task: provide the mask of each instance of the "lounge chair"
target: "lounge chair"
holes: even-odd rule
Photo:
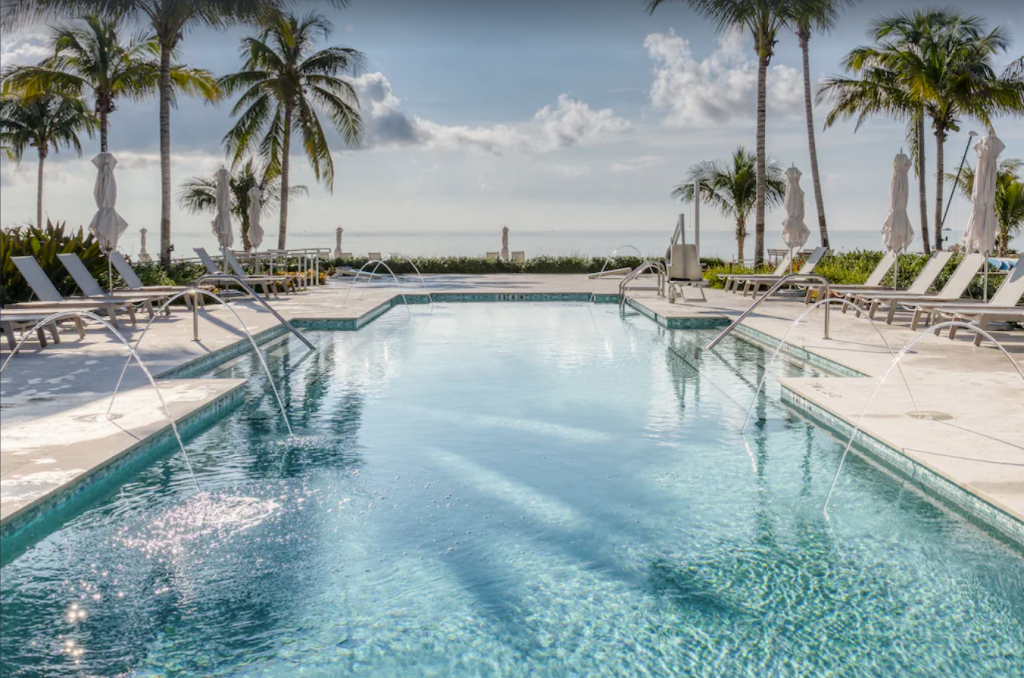
[[[225,253],[226,260],[229,266],[236,275],[245,279],[264,279],[273,282],[274,286],[282,285],[287,293],[290,286],[294,291],[296,278],[301,278],[302,273],[294,274],[261,274],[251,275],[246,272],[233,252],[228,249]]]
[[[41,321],[52,315],[52,312],[46,312],[22,310],[13,310],[2,309],[0,313],[0,330],[7,339],[11,351],[15,351],[18,341],[15,335],[16,331],[30,329]],[[41,346],[46,348],[47,342],[44,330],[49,330],[55,344],[60,344],[60,338],[55,321],[36,328],[36,334]],[[81,327],[79,318],[79,326],[80,336],[84,336],[84,331]]]
[[[252,276],[246,275],[243,270],[243,274],[239,276],[246,284],[253,287],[257,286],[262,287],[264,295],[269,296],[272,292],[275,297],[278,293],[276,280],[262,276]],[[206,268],[208,273],[214,275],[221,275],[223,274],[209,255],[204,248],[198,247],[194,250]],[[231,281],[225,278],[220,283],[221,286],[230,285]]]
[[[974,320],[980,329],[986,329],[990,322],[1024,322],[1024,307],[1016,306],[1024,296],[1024,255],[1021,256],[1014,267],[996,292],[988,302],[964,300],[947,304],[921,304],[914,307],[914,319],[911,328],[916,329],[921,318],[927,316],[929,322],[940,319]],[[979,345],[983,337],[980,333],[975,333],[974,345]],[[949,338],[955,338],[957,327],[949,327]]]
[[[119,328],[116,311],[120,309],[126,311],[133,325],[137,322],[133,300],[105,295],[97,297],[75,297],[64,299],[35,259],[29,255],[10,258],[40,301],[18,303],[7,306],[5,310],[22,310],[26,309],[42,313],[48,311],[52,313],[63,310],[88,310],[107,315],[114,328]]]
[[[731,291],[735,292],[739,289],[738,285],[746,279],[765,277],[759,274],[718,274],[718,277],[725,280],[725,291]],[[780,259],[772,275],[775,277],[780,277],[788,271],[792,261],[792,251],[786,251],[785,255]]]
[[[192,286],[172,285],[149,286],[144,285],[130,264],[121,253],[116,251],[110,253],[109,257],[114,267],[125,282],[129,290],[140,292],[162,292],[171,295],[181,292],[191,290]],[[190,296],[183,297],[187,306],[190,306]],[[200,307],[204,305],[204,296],[199,296]]]
[[[898,309],[902,306],[912,306],[922,303],[940,303],[955,302],[960,299],[979,270],[984,259],[984,255],[977,253],[970,253],[965,256],[941,290],[933,293],[913,294],[898,292],[878,292],[862,293],[855,296],[854,303],[861,308],[857,312],[858,317],[866,307],[870,318],[874,319],[877,310],[882,307],[888,308],[886,322],[891,324]]]
[[[84,295],[91,298],[101,298],[106,297],[129,300],[131,303],[143,306],[151,317],[155,314],[154,303],[161,305],[172,295],[167,292],[151,292],[127,290],[106,292],[95,279],[78,256],[72,253],[62,253],[57,255],[62,264],[72,277]],[[164,308],[164,315],[170,315],[169,308]]]
[[[500,256],[500,252],[486,252],[486,261],[493,261],[498,260]]]
[[[525,257],[525,251],[512,251],[511,254],[511,261],[516,262],[525,262],[526,258]]]
[[[889,251],[884,254],[882,258],[866,279],[865,283],[858,285],[844,285],[830,286],[829,291],[836,296],[852,291],[865,291],[889,289],[896,289],[881,287],[881,281],[894,265],[897,256],[895,252]],[[824,286],[815,282],[807,284],[796,284],[797,288],[806,290],[805,303],[810,303],[812,299],[819,297],[824,290]]]
[[[877,285],[871,286],[866,283],[862,286],[854,285],[846,285],[830,287],[830,292],[836,297],[843,298],[855,303],[856,297],[869,295],[874,293],[883,294],[896,293],[910,295],[926,295],[935,281],[944,269],[953,254],[950,250],[933,252],[924,266],[908,288]],[[843,313],[847,312],[849,306],[844,304],[842,308]]]
[[[746,278],[741,281],[743,285],[743,296],[750,292],[756,297],[763,287],[766,291],[774,285],[786,275],[789,271],[784,271],[782,275],[776,276],[753,276]],[[828,249],[824,247],[818,247],[811,253],[801,266],[797,273],[806,275],[811,274],[816,266],[827,253]]]
[[[379,252],[369,252],[368,255],[369,260],[374,260],[383,261],[383,255]]]

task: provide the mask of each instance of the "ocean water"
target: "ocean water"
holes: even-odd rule
[[[826,522],[820,509],[844,445],[780,404],[774,376],[814,374],[782,363],[774,365],[745,438],[740,429],[768,359],[763,351],[730,337],[713,352],[703,351],[709,332],[667,331],[637,314],[620,317],[615,305],[496,303],[398,307],[360,332],[313,332],[314,354],[287,337],[267,349],[296,434],[289,438],[252,355],[214,371],[213,377],[249,376],[248,403],[187,444],[202,490],[193,488],[180,451],[168,454],[0,569],[0,671],[5,676],[659,676],[1024,676],[1024,560],[1019,553],[855,458],[847,463]]]
[[[371,252],[402,254],[410,256],[483,256],[488,252],[500,251],[502,233],[474,233],[456,232],[418,233],[381,231],[369,233],[352,226],[346,229],[343,239],[343,250],[361,256]],[[570,255],[607,256],[622,245],[632,245],[648,256],[663,256],[671,235],[671,229],[611,232],[515,231],[510,232],[510,250],[525,251],[527,257],[542,255]],[[878,231],[847,230],[830,232],[831,245],[834,251],[881,250],[885,247]],[[297,225],[290,230],[288,245],[292,248],[335,248],[335,235],[333,229],[305,229]],[[701,234],[701,254],[731,260],[736,257],[736,245],[733,233],[717,230],[707,230]],[[218,244],[209,232],[182,232],[175,234],[175,257],[193,257],[192,248],[198,246],[216,249]],[[121,249],[128,254],[136,254],[139,248],[138,232],[130,231],[121,239]],[[784,249],[780,232],[770,231],[766,236],[766,249]],[[745,257],[753,257],[753,236],[746,240]],[[813,231],[806,247],[811,248],[820,245],[817,233]],[[147,248],[152,255],[159,244],[150,233]],[[276,247],[276,234],[267,233],[265,247]],[[911,251],[920,251],[919,240],[911,247]],[[693,234],[689,230],[686,241],[692,242]],[[1024,241],[1018,240],[1018,245],[1024,247]],[[627,247],[622,253],[633,253]],[[957,238],[950,238],[950,243],[957,242]]]

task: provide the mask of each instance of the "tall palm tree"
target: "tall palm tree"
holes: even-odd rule
[[[116,99],[126,96],[136,101],[148,99],[156,93],[159,85],[159,44],[154,35],[139,35],[124,43],[119,39],[119,21],[90,14],[77,22],[53,27],[51,39],[53,55],[36,66],[9,67],[3,74],[5,90],[18,90],[28,96],[57,91],[67,96],[82,98],[89,92],[93,95],[95,112],[99,119],[100,151],[108,151],[108,117],[116,108]],[[191,96],[211,97],[217,90],[216,81],[208,71],[172,65],[170,73],[172,88]]]
[[[744,258],[744,245],[747,234],[746,223],[751,210],[755,208],[757,199],[756,158],[741,146],[737,148],[729,161],[704,161],[690,166],[685,180],[673,189],[672,196],[688,203],[694,200],[695,184],[699,184],[700,199],[712,206],[725,216],[735,219],[738,261],[742,262]],[[782,204],[785,192],[784,171],[770,158],[766,163],[766,186],[765,201],[772,206]]]
[[[42,226],[44,163],[50,152],[58,153],[61,147],[73,148],[80,157],[82,152],[79,134],[84,131],[92,136],[97,126],[96,119],[81,100],[57,95],[44,95],[30,98],[7,96],[0,98],[0,141],[14,161],[20,163],[27,148],[35,148],[38,160],[37,175],[37,202],[36,225]]]
[[[276,178],[270,177],[257,166],[254,160],[250,158],[235,171],[230,178],[229,186],[231,195],[230,213],[240,222],[244,249],[248,252],[252,246],[249,237],[250,224],[249,215],[249,191],[254,187],[261,188],[261,213],[267,213],[281,202],[280,181]],[[192,214],[215,213],[217,183],[215,175],[190,177],[181,184],[178,193],[178,204],[180,208]],[[289,188],[289,199],[308,194],[306,186],[298,185]]]
[[[997,172],[996,183],[995,209],[999,230],[997,240],[998,256],[1006,257],[1011,239],[1016,235],[1024,232],[1024,181],[1019,173],[1024,166],[1024,161],[1017,159],[1006,159],[1001,162]],[[974,170],[968,164],[959,175],[946,174],[946,180],[954,190],[959,190],[964,197],[971,199],[974,185]]]
[[[77,16],[94,13],[146,25],[154,32],[159,45],[158,75],[161,171],[161,229],[160,259],[165,265],[170,263],[171,235],[170,109],[174,101],[174,88],[171,74],[173,57],[186,33],[199,27],[220,28],[236,22],[255,21],[269,10],[281,6],[287,0],[3,0],[3,13],[0,17],[0,26],[7,28],[23,23],[46,18]],[[335,5],[345,5],[348,0],[330,0]],[[217,99],[217,92],[205,92],[211,100]]]
[[[822,246],[829,247],[829,242],[817,155],[813,113],[813,100],[810,75],[809,50],[809,42],[813,33],[829,33],[835,25],[842,11],[846,6],[854,4],[857,0],[806,0],[795,7],[795,28],[802,54],[805,103],[805,112],[812,179]]]
[[[351,144],[359,143],[363,128],[357,93],[351,83],[339,75],[356,72],[363,62],[362,53],[347,47],[330,47],[315,51],[317,37],[326,39],[333,26],[323,15],[309,14],[303,17],[275,12],[268,16],[259,37],[245,37],[240,45],[244,58],[243,71],[221,78],[221,85],[228,94],[242,92],[231,113],[239,119],[223,139],[235,164],[247,153],[256,153],[272,176],[279,174],[282,194],[289,195],[289,179],[291,140],[297,126],[304,150],[316,177],[329,191],[333,191],[334,169],[332,156],[317,110],[326,114],[332,126]],[[286,249],[288,201],[282,201],[280,209],[279,249]]]
[[[936,184],[934,227],[935,246],[940,249],[943,211],[944,145],[950,131],[958,131],[961,117],[974,117],[990,128],[993,116],[999,113],[1018,113],[1024,111],[1024,82],[996,75],[992,56],[1007,49],[1009,41],[1001,27],[986,33],[981,18],[944,10],[919,10],[880,18],[872,27],[877,46],[856,48],[845,60],[850,70],[870,70],[859,85],[836,79],[825,83],[824,90],[835,89],[849,116],[858,107],[842,100],[844,93],[855,92],[864,85],[875,92],[867,94],[869,101],[881,91],[887,92],[881,99],[891,106],[890,113],[900,109],[903,114],[917,108],[922,119],[917,123],[922,127],[925,116],[930,121],[936,142]],[[867,107],[878,113],[884,109],[877,98]],[[849,90],[843,89],[846,84],[853,84]]]
[[[682,0],[698,13],[714,23],[717,30],[724,31],[740,25],[753,35],[754,49],[758,59],[757,102],[756,171],[755,234],[755,263],[763,263],[766,195],[767,186],[766,171],[766,87],[768,66],[774,54],[779,32],[791,24],[795,18],[797,6],[808,0]],[[653,13],[656,8],[669,0],[647,0],[648,11]]]

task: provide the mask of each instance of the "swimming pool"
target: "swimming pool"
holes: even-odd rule
[[[820,509],[844,445],[780,404],[774,378],[744,439],[738,433],[769,356],[736,338],[710,352],[700,350],[711,332],[665,330],[646,318],[596,304],[523,304],[451,304],[398,308],[358,332],[311,332],[317,353],[284,338],[267,349],[297,435],[289,439],[252,355],[215,370],[212,376],[250,376],[248,403],[187,444],[202,491],[196,492],[179,451],[164,455],[0,569],[0,651],[3,676],[69,675],[198,676],[544,676],[927,675],[1018,676],[1024,674],[1024,561],[1016,551],[860,460],[849,460],[826,524]],[[771,371],[787,375],[811,374],[779,361]]]

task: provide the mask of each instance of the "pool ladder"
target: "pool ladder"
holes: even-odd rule
[[[649,260],[644,263],[626,276],[619,284],[619,306],[621,310],[626,302],[626,294],[629,284],[636,279],[642,274],[650,270],[654,270],[657,275],[657,287],[652,289],[656,289],[659,296],[665,296],[665,283],[667,276],[667,271],[664,265],[659,261]]]

